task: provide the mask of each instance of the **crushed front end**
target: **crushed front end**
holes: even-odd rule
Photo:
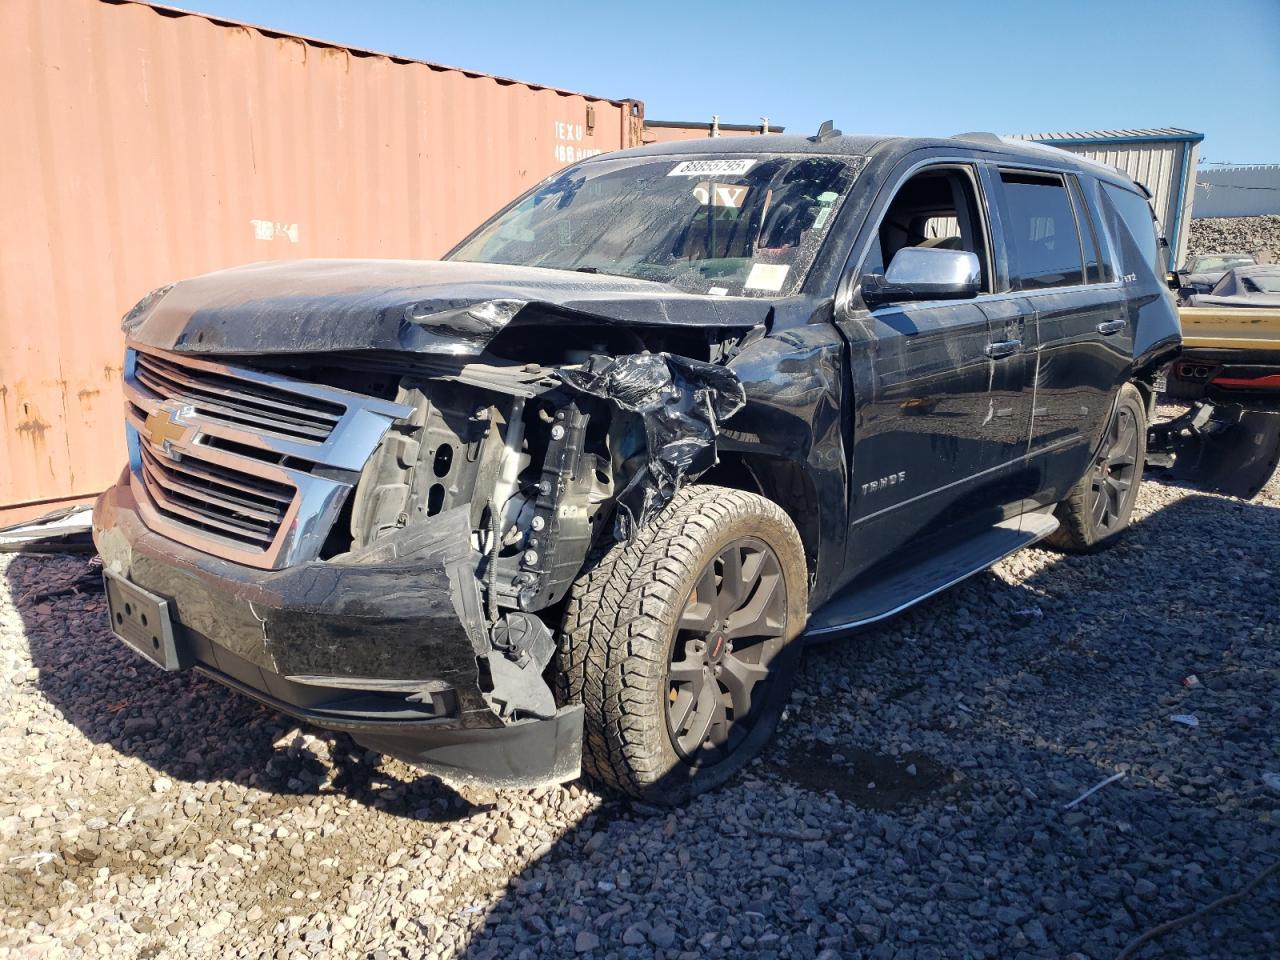
[[[94,509],[94,536],[104,562],[113,630],[134,649],[165,669],[193,668],[294,717],[351,734],[358,743],[454,780],[520,787],[571,779],[580,773],[582,707],[557,704],[548,677],[563,600],[593,548],[644,523],[682,482],[712,465],[717,420],[741,406],[741,385],[718,363],[724,343],[702,345],[705,361],[647,351],[639,335],[610,329],[549,339],[547,327],[508,331],[509,348],[465,357],[377,351],[210,357],[131,341],[124,370],[129,467]]]

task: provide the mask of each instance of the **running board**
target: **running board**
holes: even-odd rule
[[[861,578],[813,614],[801,639],[807,643],[833,639],[894,615],[988,568],[1008,556],[1044,538],[1058,528],[1058,521],[1050,514],[1034,513],[1011,519],[996,525],[947,552],[921,563],[890,569],[869,579]]]

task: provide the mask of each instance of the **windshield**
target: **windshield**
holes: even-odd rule
[[[451,253],[447,259],[544,267],[617,275],[671,284],[685,291],[715,295],[781,296],[797,290],[865,158],[772,156],[749,157],[641,158],[596,161],[565,169],[507,208]]]
[[[1250,265],[1255,262],[1251,257],[1240,255],[1235,256],[1229,255],[1221,255],[1217,256],[1208,256],[1197,258],[1193,263],[1190,273],[1211,273],[1224,272],[1236,266]]]
[[[1259,272],[1251,275],[1246,275],[1241,277],[1242,284],[1246,293],[1260,293],[1273,294],[1280,293],[1280,272],[1270,273]]]

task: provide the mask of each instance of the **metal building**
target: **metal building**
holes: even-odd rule
[[[1182,264],[1186,255],[1192,206],[1195,194],[1198,153],[1204,134],[1180,128],[1155,128],[1074,132],[1015,134],[1015,138],[1051,145],[1118,168],[1143,185],[1153,194],[1153,205],[1169,243],[1171,263]]]
[[[1244,217],[1280,214],[1280,164],[1248,165],[1200,170],[1197,177],[1193,214],[1193,218]]]
[[[120,384],[121,316],[150,289],[175,280],[253,261],[310,257],[437,257],[503,203],[571,161],[639,143],[644,109],[637,101],[604,99],[343,46],[148,4],[115,0],[0,0],[0,127],[7,135],[0,157],[0,521],[45,512],[61,502],[98,493],[115,479],[125,459]]]

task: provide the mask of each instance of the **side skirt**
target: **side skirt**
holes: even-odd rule
[[[1000,523],[927,560],[893,567],[861,577],[813,614],[801,638],[802,642],[822,642],[840,637],[899,613],[988,568],[1008,556],[1044,538],[1058,528],[1058,521],[1049,513],[1029,513]]]

